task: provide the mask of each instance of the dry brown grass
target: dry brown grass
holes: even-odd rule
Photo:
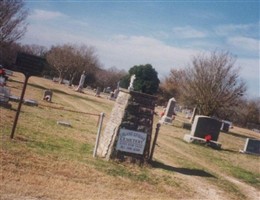
[[[26,92],[25,98],[36,99],[40,104],[37,108],[23,105],[14,139],[10,140],[9,136],[16,111],[17,103],[12,102],[12,110],[0,108],[1,145],[0,152],[1,172],[0,199],[106,199],[235,199],[258,199],[260,190],[259,157],[237,153],[239,149],[243,149],[245,138],[249,137],[260,138],[257,133],[236,127],[229,134],[221,133],[219,140],[222,145],[222,150],[215,150],[198,145],[184,143],[182,138],[188,131],[176,126],[161,126],[154,157],[155,161],[152,166],[141,167],[122,163],[109,162],[92,156],[96,135],[98,117],[85,114],[50,108],[52,107],[97,114],[106,112],[104,126],[107,122],[114,102],[107,99],[104,95],[100,98],[95,97],[93,91],[85,91],[85,93],[77,93],[72,88],[54,83],[48,80],[31,76]],[[23,79],[21,74],[15,73],[8,84],[11,88],[12,94],[20,96]],[[50,88],[54,90],[53,103],[48,103],[41,100],[44,88]],[[57,120],[68,120],[73,124],[71,128],[57,125]],[[186,120],[183,116],[179,115],[174,123],[176,124]],[[159,117],[155,116],[154,122],[158,122]]]

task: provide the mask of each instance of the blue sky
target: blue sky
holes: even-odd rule
[[[27,32],[21,42],[25,44],[37,44],[49,47],[53,45],[68,43],[93,46],[104,68],[115,67],[128,71],[132,66],[142,64],[152,64],[158,73],[161,79],[169,74],[170,70],[183,68],[189,65],[193,56],[203,53],[208,53],[215,50],[221,50],[228,51],[237,58],[236,66],[240,68],[240,75],[247,82],[248,88],[248,95],[251,97],[260,97],[259,40],[260,34],[259,1],[155,1],[67,1],[26,1],[26,6],[31,11],[28,20],[29,24]]]

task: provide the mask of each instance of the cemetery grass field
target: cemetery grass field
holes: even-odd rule
[[[87,90],[82,93],[75,92],[73,88],[55,83],[50,80],[36,77],[31,77],[26,88],[25,99],[33,99],[38,101],[39,106],[32,106],[22,105],[21,111],[13,140],[9,139],[18,104],[17,102],[11,102],[12,109],[0,107],[0,121],[1,133],[0,163],[1,167],[0,196],[1,200],[39,199],[43,200],[62,199],[143,199],[226,199],[241,200],[260,199],[260,156],[242,154],[238,151],[243,149],[246,138],[259,138],[260,135],[252,131],[235,127],[228,133],[220,133],[219,141],[222,145],[221,150],[217,150],[197,144],[189,144],[183,141],[183,136],[190,131],[182,128],[182,122],[189,121],[179,112],[173,125],[161,125],[152,164],[143,166],[104,160],[100,158],[92,158],[97,132],[98,116],[101,112],[105,112],[103,130],[108,120],[115,101],[108,100],[106,94],[101,94],[101,97],[95,97],[93,91]],[[15,73],[9,79],[7,85],[11,90],[12,95],[20,96],[24,79],[23,74]],[[42,100],[44,89],[52,89],[54,93],[52,104]],[[57,124],[59,120],[69,122],[71,127],[64,126]],[[154,115],[154,135],[156,124],[159,119],[158,115]],[[163,108],[157,107],[155,112],[160,113]]]

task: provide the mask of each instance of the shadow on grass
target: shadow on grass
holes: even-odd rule
[[[171,171],[179,173],[186,175],[194,176],[209,177],[216,178],[215,176],[211,174],[204,171],[205,170],[195,169],[183,168],[179,168],[164,164],[160,162],[156,161],[152,161],[152,166],[155,168],[159,168],[169,171]]]
[[[227,149],[223,149],[223,148],[220,150],[232,153],[236,153],[239,154],[239,151],[237,150]]]

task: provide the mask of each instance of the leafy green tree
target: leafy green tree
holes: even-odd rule
[[[120,86],[124,88],[128,88],[131,76],[135,74],[136,78],[133,85],[135,91],[139,91],[148,94],[152,94],[150,95],[156,94],[159,86],[160,81],[158,78],[158,74],[154,68],[149,64],[145,64],[147,65],[139,65],[134,66],[129,70],[129,74],[124,77],[121,82],[121,84]]]

